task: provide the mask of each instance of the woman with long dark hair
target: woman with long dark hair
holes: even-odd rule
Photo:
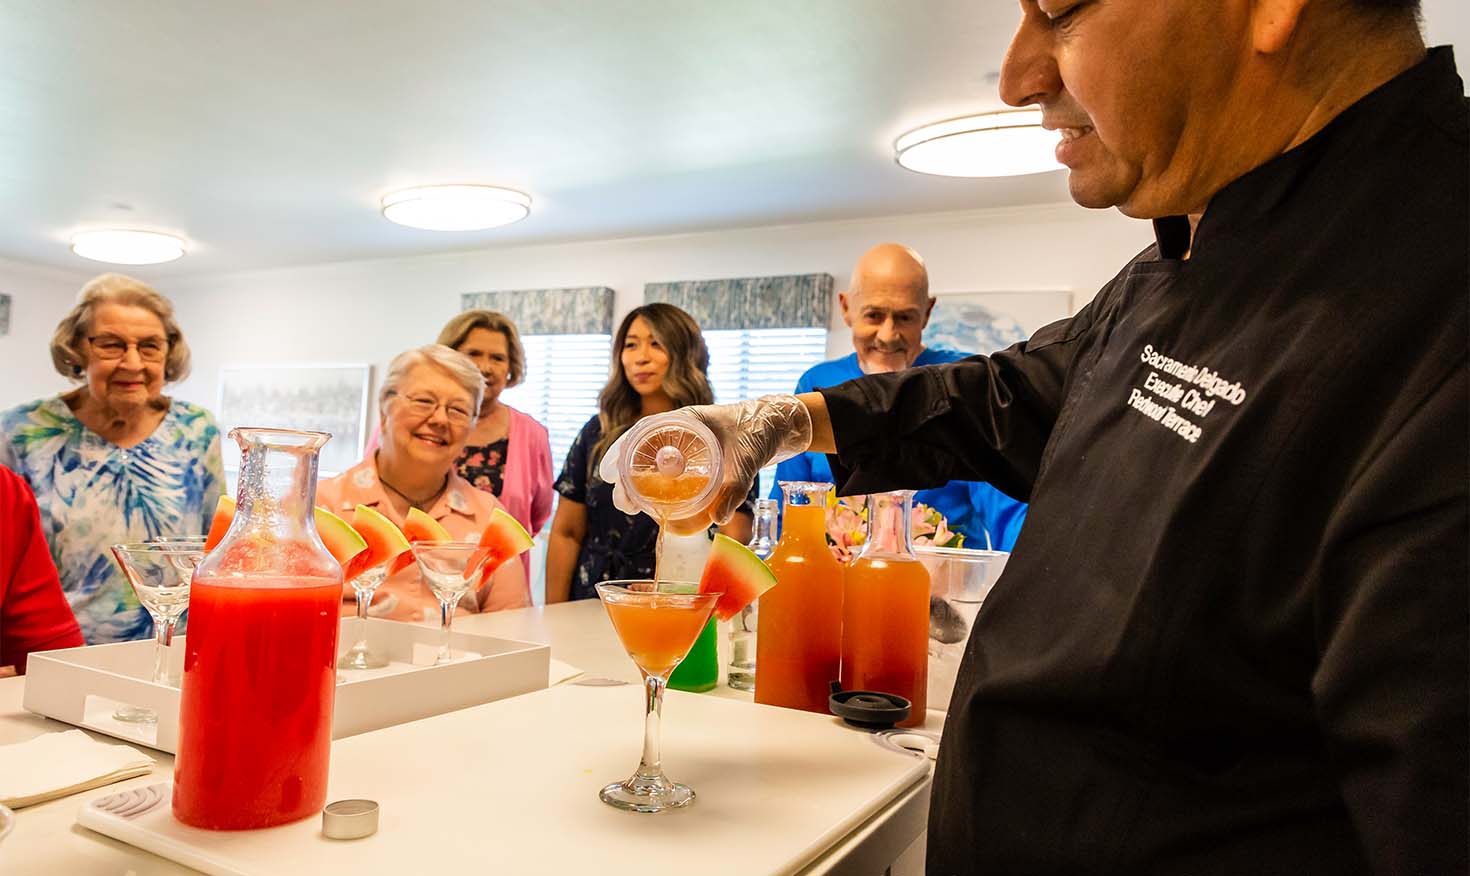
[[[595,584],[609,580],[653,577],[657,523],[646,515],[626,515],[613,506],[611,485],[597,475],[598,464],[613,442],[643,416],[671,411],[687,405],[712,403],[713,395],[707,376],[709,355],[697,323],[686,312],[670,304],[652,303],[633,309],[622,321],[614,338],[609,380],[599,395],[599,412],[582,429],[570,449],[556,488],[561,497],[552,523],[547,558],[546,603],[596,597]],[[744,543],[750,536],[754,489],[733,519],[720,530]]]

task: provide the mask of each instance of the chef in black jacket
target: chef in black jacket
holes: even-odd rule
[[[698,408],[735,458],[731,501],[768,460],[807,449],[830,453],[841,492],[856,493],[984,479],[1032,506],[1026,527],[968,642],[935,771],[927,861],[930,874],[1465,874],[1467,866],[1467,605],[1467,394],[1468,107],[1450,48],[1424,51],[1411,5],[1364,0],[1022,0],[1023,18],[1007,56],[1000,86],[1009,103],[1041,105],[1047,125],[1061,127],[1074,199],[1153,220],[1157,237],[1076,315],[999,354],[856,380],[818,393]]]

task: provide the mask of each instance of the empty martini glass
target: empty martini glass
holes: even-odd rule
[[[204,557],[203,540],[193,541],[129,543],[113,545],[111,550],[141,604],[153,620],[155,632],[154,665],[152,680],[155,684],[169,685],[168,650],[178,620],[188,608],[190,587],[194,570]],[[153,710],[132,706],[123,706],[114,713],[114,719],[128,723],[156,723],[157,715]]]
[[[451,663],[450,639],[452,619],[456,607],[466,593],[476,586],[482,577],[487,579],[504,560],[493,561],[489,551],[474,542],[432,541],[421,541],[412,543],[411,548],[423,578],[439,601],[441,612],[442,641],[435,664]]]
[[[688,786],[671,781],[662,770],[659,745],[662,696],[669,673],[683,660],[705,626],[721,593],[698,593],[697,584],[644,581],[612,581],[595,586],[623,646],[643,675],[645,690],[645,730],[642,754],[637,770],[627,780],[605,786],[598,795],[604,803],[625,810],[650,813],[686,806],[693,802],[696,793]]]

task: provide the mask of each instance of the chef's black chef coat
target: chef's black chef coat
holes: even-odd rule
[[[1208,205],[1187,261],[1184,218],[1156,222],[1157,239],[1076,315],[997,355],[862,379],[823,391],[836,435],[835,476],[848,494],[986,479],[1032,507],[1006,571],[978,615],[952,700],[934,783],[927,856],[930,874],[1241,874],[1466,873],[1467,832],[1467,428],[1467,101],[1447,47],[1353,105],[1308,141],[1229,184]]]

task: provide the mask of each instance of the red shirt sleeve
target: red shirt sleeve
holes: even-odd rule
[[[30,489],[20,477],[0,465],[0,666],[13,665],[23,675],[29,652],[84,645],[80,629],[66,599],[42,532],[38,508]]]

